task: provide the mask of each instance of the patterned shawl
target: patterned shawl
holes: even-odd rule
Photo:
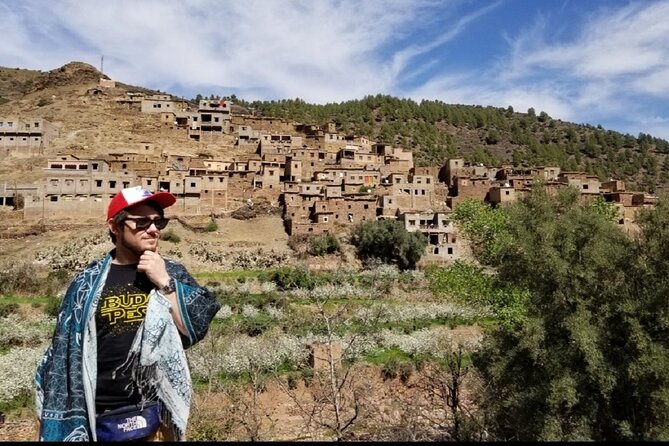
[[[113,258],[111,253],[102,259],[92,263],[75,276],[63,297],[52,342],[39,365],[35,376],[37,413],[41,421],[40,440],[45,441],[95,441],[95,403],[94,398],[97,375],[97,341],[95,323],[96,307]],[[204,338],[213,317],[220,308],[220,304],[206,288],[199,286],[181,264],[166,259],[167,272],[175,279],[177,299],[188,334],[180,337],[169,313],[169,302],[160,293],[152,291],[145,320],[140,327],[128,359],[133,375],[143,383],[151,383],[168,410],[165,415],[180,439],[184,438],[191,392],[190,378],[183,348],[187,348]]]

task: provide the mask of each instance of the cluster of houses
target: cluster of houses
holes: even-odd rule
[[[450,159],[443,166],[414,167],[412,152],[361,137],[340,134],[332,123],[325,128],[232,112],[232,102],[223,100],[202,100],[196,110],[189,110],[186,102],[173,100],[169,95],[142,96],[130,94],[118,104],[157,114],[164,129],[194,140],[212,140],[223,135],[234,136],[237,155],[225,160],[160,151],[148,141],[133,149],[92,159],[81,159],[72,154],[63,154],[47,160],[43,183],[22,189],[25,218],[48,218],[79,215],[102,216],[111,197],[122,188],[139,184],[151,190],[169,191],[178,198],[171,212],[186,214],[216,213],[265,200],[282,207],[286,231],[291,235],[320,234],[339,231],[363,221],[392,218],[403,222],[407,230],[423,232],[429,240],[427,260],[452,260],[460,257],[465,248],[450,217],[451,210],[461,199],[472,198],[503,206],[516,200],[540,180],[551,190],[569,185],[577,187],[586,196],[601,196],[620,207],[620,224],[633,223],[636,210],[653,204],[654,196],[626,191],[623,181],[600,182],[597,178],[581,172],[561,172],[558,167],[537,167],[519,168],[508,164],[492,167],[468,163],[462,158]],[[7,204],[8,189],[6,184],[1,204]]]

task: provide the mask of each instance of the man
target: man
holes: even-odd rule
[[[36,375],[36,403],[40,426],[40,439],[46,441],[111,441],[131,438],[118,436],[150,434],[143,439],[155,438],[157,434],[150,426],[159,423],[162,438],[184,440],[192,392],[189,372],[184,350],[203,338],[220,305],[210,292],[195,281],[181,264],[161,257],[158,252],[159,235],[170,220],[164,217],[164,209],[174,204],[176,200],[172,194],[164,192],[152,193],[138,186],[124,189],[112,198],[108,206],[107,225],[115,248],[102,259],[93,262],[75,276],[63,298],[52,342],[38,367]]]

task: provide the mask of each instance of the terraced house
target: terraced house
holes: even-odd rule
[[[380,144],[360,136],[339,134],[333,122],[324,128],[276,119],[233,113],[233,103],[223,100],[202,100],[195,111],[164,110],[181,106],[166,95],[142,99],[142,110],[150,114],[161,108],[159,116],[164,127],[194,141],[219,137],[232,141],[239,154],[225,159],[158,151],[152,142],[142,142],[132,150],[106,154],[102,159],[80,159],[72,155],[64,155],[48,160],[44,182],[32,196],[26,196],[24,214],[27,218],[64,215],[103,215],[109,200],[122,187],[141,185],[151,190],[169,191],[177,197],[177,203],[170,211],[176,213],[218,213],[235,209],[261,199],[283,207],[284,226],[288,234],[296,236],[337,232],[366,220],[397,219],[410,231],[421,231],[428,239],[428,260],[446,261],[458,258],[463,248],[457,229],[450,221],[450,210],[463,199],[472,198],[503,206],[512,203],[541,181],[550,190],[568,186],[578,187],[584,197],[603,197],[619,206],[621,224],[633,223],[636,210],[653,204],[654,196],[626,191],[622,181],[601,184],[597,178],[581,172],[561,172],[558,167],[495,166],[468,163],[462,158],[448,159],[444,166],[414,167],[412,152],[386,144]]]

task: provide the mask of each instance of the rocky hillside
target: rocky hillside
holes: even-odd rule
[[[412,150],[418,166],[443,165],[448,157],[463,156],[470,161],[493,165],[509,160],[519,165],[558,165],[564,170],[583,170],[604,180],[614,178],[626,180],[629,189],[661,193],[669,187],[669,142],[649,135],[625,135],[596,126],[565,122],[533,109],[522,112],[500,108],[447,104],[440,101],[420,101],[379,95],[337,104],[316,105],[297,100],[248,102],[232,96],[238,110],[249,110],[253,113],[320,125],[336,121],[340,132],[367,136],[376,141],[387,143]],[[101,73],[89,64],[72,62],[59,68],[46,72],[0,67],[0,116],[44,118],[58,126],[61,133],[42,157],[29,160],[12,158],[0,161],[0,177],[23,182],[39,180],[46,157],[59,153],[71,153],[84,157],[134,149],[141,143],[150,142],[163,151],[225,158],[234,153],[234,137],[230,136],[221,143],[195,142],[184,136],[161,129],[158,116],[120,107],[116,101],[130,92],[159,93],[152,90],[116,82],[116,88],[97,88]]]
[[[98,88],[99,79],[104,76],[95,68],[88,64],[73,62],[48,72],[43,72],[6,68],[0,68],[0,95],[4,98],[0,110],[0,116],[23,118],[44,118],[59,127],[59,135],[41,157],[29,159],[14,157],[0,161],[0,176],[9,181],[29,182],[39,180],[46,158],[61,153],[71,153],[81,157],[100,156],[112,152],[136,149],[140,143],[151,142],[160,150],[196,155],[221,156],[230,151],[234,140],[231,136],[221,144],[197,143],[182,135],[178,135],[161,130],[158,116],[118,106],[117,99],[127,98],[126,92],[142,92],[146,94],[154,94],[160,92],[117,82],[115,88]]]

